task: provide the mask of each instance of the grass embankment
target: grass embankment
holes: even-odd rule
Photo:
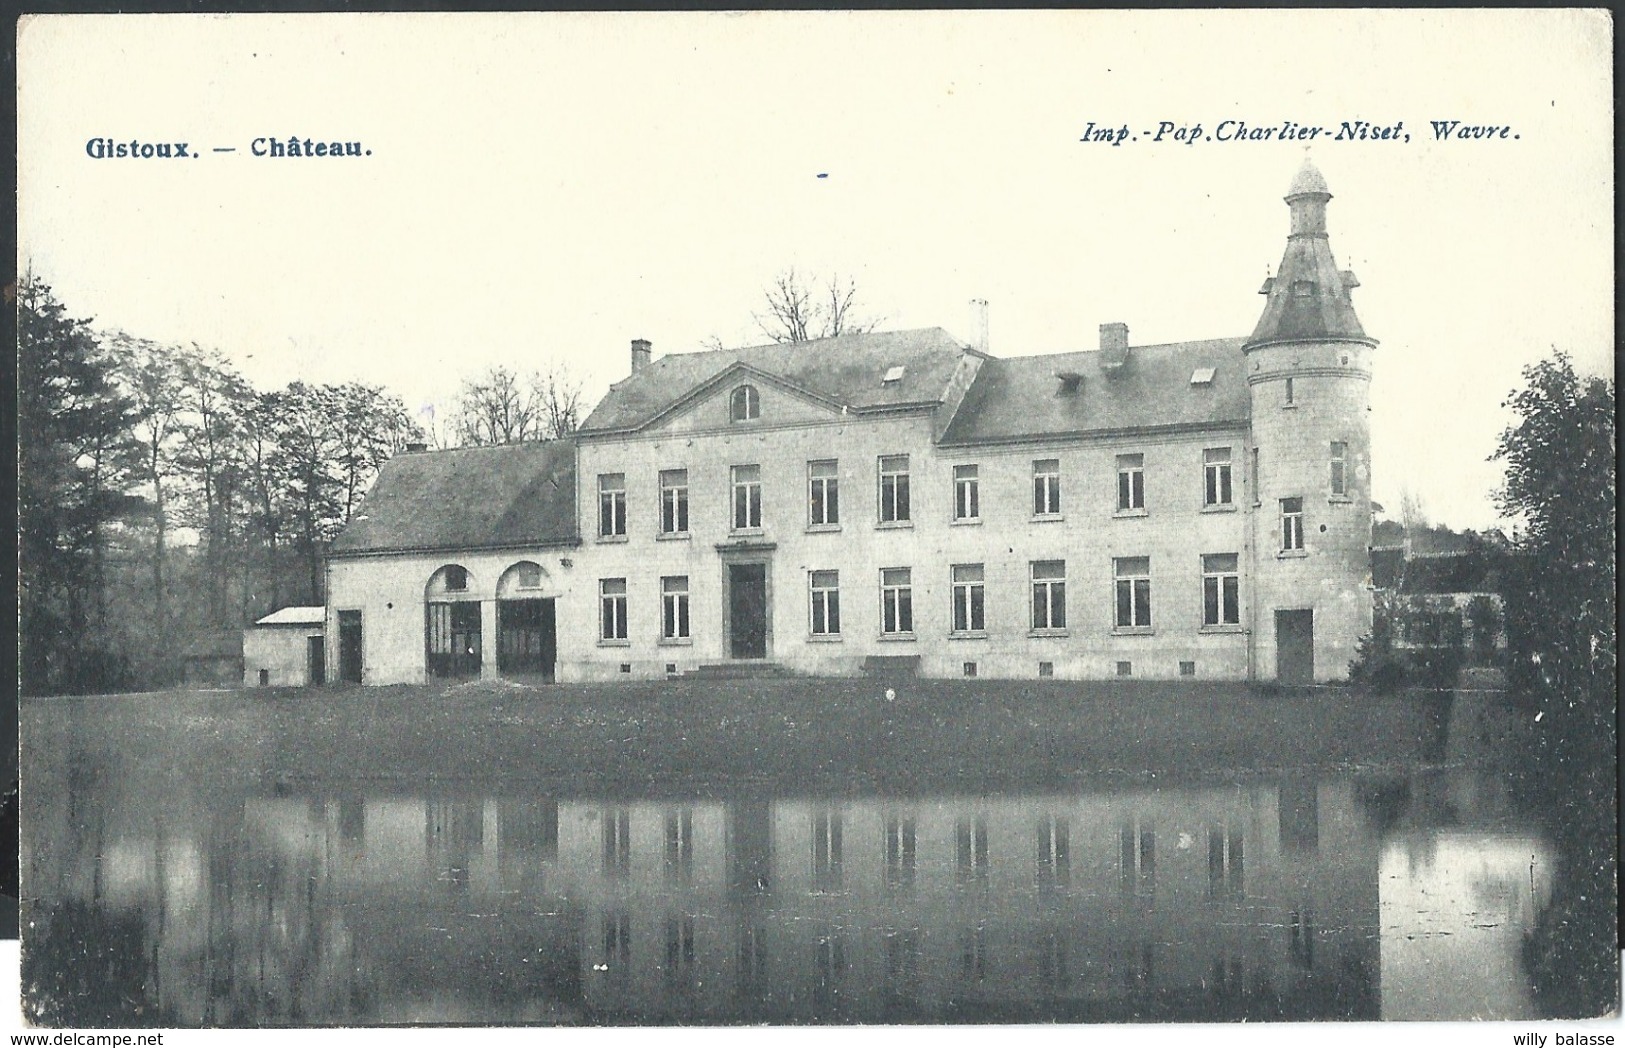
[[[1188,777],[1338,766],[1415,763],[1437,730],[1423,699],[1373,696],[1344,688],[1270,694],[1227,684],[904,681],[888,701],[887,683],[870,680],[682,680],[608,685],[527,686],[505,681],[439,685],[233,693],[213,696],[211,717],[255,720],[268,735],[260,772],[288,782],[353,778],[402,782],[524,780],[548,789],[611,794],[704,793],[768,786],[778,792],[998,791],[1064,787],[1101,775]],[[162,705],[161,697],[129,700]]]

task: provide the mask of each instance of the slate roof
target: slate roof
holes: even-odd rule
[[[255,626],[298,626],[321,625],[325,623],[325,606],[291,606],[280,609],[257,620]]]
[[[359,510],[331,547],[333,557],[383,552],[573,544],[579,540],[575,519],[575,445],[570,439],[509,445],[399,454],[385,464]]]
[[[1314,211],[1332,198],[1321,174],[1307,160],[1295,179],[1286,199],[1293,212],[1293,225],[1277,275],[1266,280],[1260,292],[1268,296],[1265,309],[1247,344],[1258,345],[1287,340],[1354,339],[1369,341],[1354,310],[1350,291],[1359,284],[1352,271],[1339,271],[1333,257],[1321,214]]]
[[[940,327],[913,330],[846,335],[806,342],[662,356],[614,386],[580,427],[582,433],[629,431],[646,425],[739,363],[855,412],[940,402],[967,347]],[[894,384],[880,382],[889,367],[904,366],[903,378]]]
[[[1130,348],[1125,365],[1108,369],[1100,351],[986,360],[940,441],[945,445],[1077,435],[1098,432],[1244,422],[1251,416],[1240,337]],[[1192,385],[1193,370],[1214,368],[1211,384]],[[1063,392],[1061,374],[1077,376],[1075,391]]]

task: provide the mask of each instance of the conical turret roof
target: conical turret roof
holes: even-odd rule
[[[1357,340],[1375,344],[1366,335],[1353,308],[1350,291],[1359,284],[1351,271],[1339,270],[1331,252],[1325,226],[1325,206],[1332,196],[1322,175],[1311,161],[1306,160],[1294,179],[1286,199],[1291,211],[1291,230],[1277,275],[1267,279],[1260,293],[1267,295],[1265,310],[1244,348],[1249,349],[1272,343],[1290,341]]]

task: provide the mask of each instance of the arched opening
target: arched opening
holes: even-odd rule
[[[754,420],[759,417],[759,395],[757,390],[753,385],[745,384],[734,389],[731,399],[731,421],[738,422]]]
[[[481,618],[479,601],[471,596],[472,580],[469,571],[460,565],[453,564],[442,567],[431,576],[425,590],[425,626],[426,668],[431,677],[462,677],[479,676],[482,656]]]
[[[509,567],[498,582],[498,671],[504,675],[539,674],[549,683],[554,679],[556,656],[555,586],[550,576],[538,563],[522,560]]]

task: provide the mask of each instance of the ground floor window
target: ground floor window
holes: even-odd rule
[[[984,568],[983,564],[964,564],[952,566],[952,591],[953,597],[952,630],[957,633],[985,631]]]
[[[1203,626],[1239,624],[1239,591],[1238,554],[1208,554],[1202,557],[1203,577]]]
[[[907,568],[882,569],[882,633],[890,635],[913,633],[911,570]]]
[[[687,576],[662,577],[662,637],[667,640],[687,639],[690,635],[689,599],[689,585]]]
[[[1036,630],[1049,629],[1062,629],[1066,627],[1065,580],[1065,561],[1037,561],[1031,564],[1032,588],[1032,628]]]
[[[1151,587],[1149,557],[1115,558],[1114,563],[1115,585],[1115,625],[1119,628],[1142,628],[1151,626]]]
[[[839,636],[840,630],[839,576],[836,570],[810,572],[811,607],[810,612],[810,632],[816,636]]]
[[[627,616],[627,584],[625,578],[601,579],[601,639],[606,641],[623,640],[628,639]]]

